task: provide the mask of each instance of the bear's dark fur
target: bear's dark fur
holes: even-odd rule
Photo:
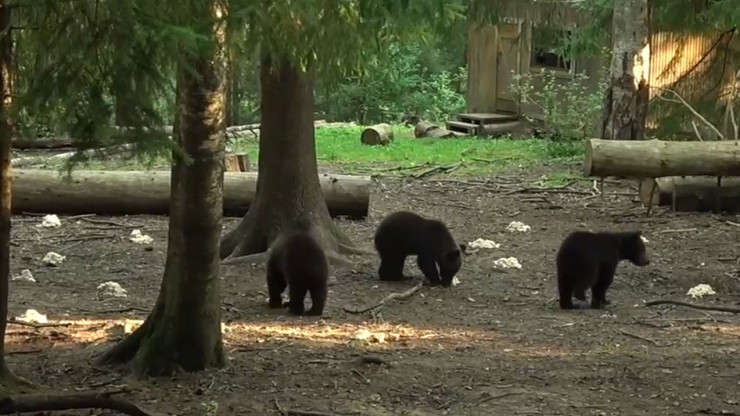
[[[304,302],[307,292],[310,293],[312,304],[311,308],[306,315],[321,316],[326,303],[328,288],[328,264],[324,251],[318,243],[310,234],[300,231],[295,231],[280,235],[272,246],[268,262],[266,275],[269,297],[269,307],[274,308],[284,307],[281,295],[287,286],[289,290],[289,298],[288,306],[290,313],[297,315],[304,315]]]
[[[556,255],[557,275],[560,308],[565,309],[574,309],[572,296],[585,303],[585,291],[590,288],[591,294],[591,308],[598,309],[610,303],[606,298],[606,293],[613,281],[615,272],[618,264],[621,260],[627,260],[638,266],[647,266],[650,261],[647,254],[645,245],[641,237],[641,231],[621,232],[595,232],[576,231],[566,237]],[[579,308],[586,307],[582,303]]]
[[[417,255],[417,264],[431,285],[451,286],[453,278],[462,266],[462,255],[467,247],[463,244],[457,244],[444,223],[438,220],[424,218],[414,213],[406,211],[399,211],[390,214],[383,219],[376,231],[374,238],[375,247],[380,257],[381,262],[378,272],[380,280],[402,280],[407,278],[402,274],[406,256]]]

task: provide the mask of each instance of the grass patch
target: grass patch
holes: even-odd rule
[[[395,140],[389,146],[365,146],[360,143],[361,126],[316,129],[317,155],[319,162],[334,165],[341,165],[343,171],[349,173],[381,173],[388,175],[407,173],[417,166],[419,170],[426,166],[450,165],[463,162],[462,166],[452,174],[462,176],[488,174],[514,167],[528,167],[550,162],[570,162],[581,160],[583,156],[583,145],[579,142],[553,142],[539,139],[519,140],[504,138],[495,139],[475,138],[430,139],[417,139],[413,137],[413,129],[405,126],[394,126]],[[145,169],[169,169],[169,159],[161,156],[145,166],[133,159],[114,158],[102,161],[93,161],[79,165],[77,169],[134,170]],[[255,167],[258,159],[258,145],[255,139],[237,139],[232,143],[233,151],[249,153],[250,163]],[[59,169],[63,163],[56,161],[48,164],[47,169]],[[547,181],[555,184],[568,181],[564,178],[553,177]]]

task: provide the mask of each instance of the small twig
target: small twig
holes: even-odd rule
[[[657,341],[656,341],[652,339],[648,338],[623,330],[619,332],[626,336],[641,340],[647,342],[654,344],[652,345],[660,346]]]
[[[384,298],[374,305],[365,308],[359,309],[354,309],[346,307],[343,307],[343,310],[348,313],[355,314],[361,314],[370,311],[376,311],[381,308],[387,303],[392,300],[402,300],[408,298],[422,288],[424,284],[423,279],[414,286],[408,290],[403,292],[395,292],[390,294]]]
[[[644,306],[651,306],[665,304],[669,304],[697,309],[702,310],[713,311],[726,312],[731,313],[740,314],[740,308],[729,307],[721,306],[714,306],[700,305],[686,302],[671,300],[657,300],[646,302]]]
[[[463,162],[453,163],[455,164],[437,166],[418,173],[413,176],[416,179],[420,179],[438,172],[449,173],[461,167]]]
[[[699,230],[696,228],[686,228],[684,229],[670,229],[660,230],[656,232],[658,234],[675,233],[694,232]]]
[[[7,351],[6,350],[5,355],[22,354],[31,354],[41,352],[44,350],[40,348],[36,348],[38,349],[23,350],[11,351]]]
[[[131,225],[118,222],[110,220],[101,220],[86,218],[80,218],[85,221],[93,224],[108,225],[121,228],[138,228],[142,225],[131,224]]]
[[[508,393],[504,393],[497,395],[490,395],[479,400],[475,402],[474,403],[475,406],[494,400],[510,396],[522,394],[522,392],[506,392]]]
[[[14,319],[10,319],[6,321],[9,324],[13,324],[22,326],[26,326],[35,328],[58,327],[66,327],[71,325],[71,323],[35,323],[20,321]]]
[[[115,235],[94,234],[92,235],[83,235],[76,237],[68,239],[65,239],[64,242],[71,242],[86,241],[106,239],[114,238],[118,237]]]
[[[370,380],[360,372],[356,369],[351,369],[351,372],[361,378],[366,384],[370,384]]]

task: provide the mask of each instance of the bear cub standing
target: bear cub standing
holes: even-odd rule
[[[298,315],[304,314],[304,301],[306,294],[310,293],[312,304],[311,309],[305,314],[315,316],[321,316],[326,303],[328,288],[328,264],[324,251],[315,239],[306,232],[298,231],[284,234],[278,237],[272,246],[268,262],[266,275],[269,297],[269,307],[274,308],[279,308],[283,306],[282,293],[288,286],[290,299],[287,305],[291,314]]]
[[[374,238],[375,247],[380,257],[381,262],[378,272],[380,280],[402,280],[407,278],[403,275],[404,260],[410,255],[416,255],[418,266],[428,281],[433,285],[451,286],[453,278],[461,268],[462,262],[462,255],[467,247],[463,244],[457,244],[444,223],[438,220],[424,218],[414,213],[406,211],[400,211],[389,214],[382,220],[377,229]]]
[[[610,303],[606,298],[606,293],[613,281],[615,272],[618,264],[621,260],[627,260],[638,266],[647,266],[650,261],[647,254],[641,231],[621,232],[595,232],[577,231],[567,236],[561,245],[556,257],[557,273],[560,309],[573,309],[572,295],[582,302],[586,301],[585,294],[586,288],[591,290],[591,308],[598,309]],[[585,304],[578,307],[584,308]]]

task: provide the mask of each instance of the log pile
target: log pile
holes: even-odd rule
[[[585,157],[583,169],[585,175],[603,178],[609,176],[640,178],[639,191],[641,201],[648,207],[659,205],[670,205],[677,211],[716,211],[723,210],[733,212],[740,211],[740,179],[726,177],[740,176],[740,141],[695,141],[673,142],[654,140],[639,141],[590,139],[585,142]]]

